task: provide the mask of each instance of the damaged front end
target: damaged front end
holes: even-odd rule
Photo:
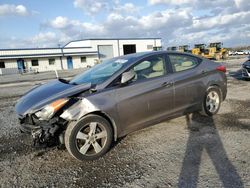
[[[63,139],[63,134],[67,126],[67,121],[59,117],[59,115],[76,101],[76,99],[60,99],[48,105],[47,105],[42,109],[32,114],[28,114],[24,117],[19,116],[19,118],[21,126],[20,128],[22,132],[28,133],[32,134],[33,144],[36,147],[48,147],[56,145],[64,144]]]
[[[15,107],[16,112],[20,121],[21,126],[20,128],[22,132],[28,133],[32,135],[34,146],[51,146],[59,144],[63,144],[63,133],[67,127],[68,121],[60,117],[61,114],[79,100],[80,100],[79,95],[83,96],[87,93],[89,93],[91,88],[95,87],[89,83],[85,84],[78,85],[70,84],[64,80],[59,79],[40,86],[35,88],[31,90],[18,101]]]

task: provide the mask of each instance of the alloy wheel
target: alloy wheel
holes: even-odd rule
[[[217,92],[215,91],[210,91],[207,96],[206,101],[206,107],[209,112],[213,113],[217,111],[219,107],[220,102],[220,98]]]
[[[76,136],[76,145],[79,152],[84,155],[89,156],[94,155],[101,152],[105,145],[107,141],[107,131],[103,125],[99,123],[95,122],[90,122],[92,123],[87,124],[80,130],[79,131]]]

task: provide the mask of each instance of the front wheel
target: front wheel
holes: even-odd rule
[[[216,53],[215,56],[215,60],[219,61],[221,59],[220,54]]]
[[[82,161],[85,160],[93,160],[98,158],[104,155],[109,149],[111,145],[113,138],[113,132],[110,123],[104,118],[100,116],[96,115],[89,115],[76,122],[71,122],[68,126],[65,133],[65,145],[69,153],[75,158]]]
[[[222,100],[220,89],[216,87],[210,87],[206,92],[203,102],[202,107],[202,114],[207,116],[211,116],[215,115],[219,111],[221,103],[221,98]]]
[[[224,60],[228,59],[229,55],[228,53],[223,53],[223,58]]]

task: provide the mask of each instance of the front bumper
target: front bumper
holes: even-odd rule
[[[24,117],[22,116],[18,116],[18,118],[20,122],[20,128],[21,132],[26,133],[32,135],[33,143],[34,146],[43,146],[41,147],[48,146],[52,146],[60,144],[63,144],[63,139],[60,138],[67,126],[68,122],[61,118],[57,117],[52,118],[48,121],[41,121],[31,115],[28,115]]]
[[[34,122],[33,118],[30,116],[26,116],[24,117],[20,115],[18,115],[19,123],[20,123],[20,127],[19,127],[21,131],[22,132],[30,134],[33,132],[31,131],[34,131],[40,128],[40,126],[35,125]]]

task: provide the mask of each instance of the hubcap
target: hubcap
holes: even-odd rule
[[[216,112],[219,106],[220,99],[218,93],[214,91],[212,91],[208,93],[206,100],[206,107],[208,111],[212,113]]]
[[[98,153],[103,149],[106,143],[107,139],[107,132],[105,128],[102,124],[96,122],[92,122],[90,123],[85,125],[77,134],[76,139],[76,143],[78,151],[84,155],[88,155],[88,156],[97,154]]]

